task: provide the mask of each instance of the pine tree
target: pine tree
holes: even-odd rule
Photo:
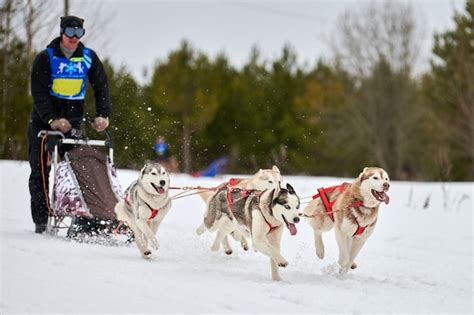
[[[445,179],[470,180],[474,179],[474,18],[474,0],[467,0],[464,13],[456,13],[454,17],[455,29],[434,36],[433,52],[436,57],[431,63],[432,72],[430,76],[426,77],[424,83],[425,92],[440,123],[442,129],[439,135],[444,141],[445,149],[434,157],[439,160],[439,167],[443,168],[441,178]]]

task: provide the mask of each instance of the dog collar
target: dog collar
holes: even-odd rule
[[[278,226],[272,226],[270,222],[268,222],[268,221],[265,217],[265,216],[261,210],[262,216],[268,227],[270,231],[275,228]]]

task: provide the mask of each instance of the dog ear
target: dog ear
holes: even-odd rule
[[[364,167],[363,171],[359,174],[358,179],[359,182],[361,183],[363,180],[363,176],[365,173],[369,168],[370,167]]]
[[[292,194],[296,194],[296,193],[293,187],[288,183],[287,183],[286,187],[289,193]]]
[[[147,166],[146,165],[141,169],[140,174],[139,178],[140,177],[141,180],[143,177]]]
[[[260,204],[265,204],[265,203],[269,204],[273,204],[274,199],[275,189],[266,189],[268,190],[264,190],[260,198]]]
[[[278,199],[279,198],[283,188],[282,188],[279,186],[277,186],[277,187],[273,189],[272,194],[272,200],[274,201]]]
[[[280,172],[279,168],[275,165],[273,165],[272,170],[273,171],[279,174],[280,174]]]
[[[153,162],[150,160],[146,160],[144,165],[147,166]]]

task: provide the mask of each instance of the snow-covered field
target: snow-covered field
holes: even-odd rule
[[[222,252],[214,253],[209,250],[213,236],[209,232],[198,238],[195,232],[201,221],[205,206],[199,197],[193,196],[174,201],[172,208],[158,232],[161,247],[151,262],[141,258],[134,244],[127,246],[110,246],[72,242],[64,238],[34,234],[30,215],[28,185],[29,167],[26,162],[0,161],[1,186],[0,213],[0,280],[0,313],[285,313],[426,313],[473,314],[473,183],[430,183],[392,182],[390,193],[391,201],[389,205],[382,205],[377,228],[357,259],[359,268],[342,277],[337,272],[337,247],[333,233],[325,234],[326,258],[322,261],[315,256],[312,231],[304,221],[298,225],[298,234],[292,237],[285,231],[282,244],[282,254],[289,262],[289,267],[281,270],[282,282],[272,282],[268,258],[252,250],[245,252],[233,241],[234,254],[228,257]],[[284,176],[285,180],[293,185],[300,197],[311,196],[318,187],[340,183],[344,179]],[[212,186],[229,178],[193,178],[187,175],[172,174],[172,186]],[[119,179],[124,188],[137,177],[137,171],[119,170]]]

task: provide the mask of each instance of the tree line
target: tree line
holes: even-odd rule
[[[125,68],[118,68],[105,59],[113,108],[111,127],[114,140],[116,165],[121,168],[140,168],[144,160],[154,158],[153,145],[158,135],[166,136],[171,152],[178,157],[181,171],[189,173],[203,168],[219,157],[228,156],[227,173],[252,173],[261,168],[277,164],[284,174],[299,174],[354,177],[365,166],[382,166],[396,180],[474,180],[474,19],[474,1],[467,0],[463,11],[454,14],[454,28],[434,35],[433,54],[429,69],[423,74],[413,75],[418,43],[416,23],[411,7],[407,4],[387,2],[363,6],[342,16],[333,41],[334,58],[330,60],[319,59],[313,67],[298,65],[296,51],[288,44],[273,61],[262,59],[257,46],[253,48],[245,65],[240,68],[233,67],[224,53],[212,58],[197,50],[186,39],[163,60],[159,60],[151,71],[151,80],[140,85]],[[1,78],[0,158],[26,160],[27,156],[26,130],[32,103],[29,91],[29,78],[33,54],[30,50],[31,44],[13,33],[8,21],[16,12],[7,6],[15,1],[5,1],[2,7],[2,25],[0,31],[2,47],[0,54]],[[91,119],[95,115],[92,90],[87,93],[87,114]],[[98,136],[88,129],[89,137]]]

